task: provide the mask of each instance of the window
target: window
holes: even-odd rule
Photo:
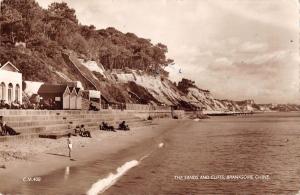
[[[0,100],[4,100],[5,98],[5,84],[3,81],[0,85]]]
[[[13,85],[10,83],[8,86],[8,102],[12,102],[12,99],[13,95],[12,97],[13,93]]]
[[[20,93],[20,88],[19,84],[17,84],[15,90],[15,101],[18,101],[19,103]]]

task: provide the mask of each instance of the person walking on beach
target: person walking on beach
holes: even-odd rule
[[[72,144],[71,136],[71,132],[70,134],[69,132],[67,142],[68,144],[69,154],[70,160],[71,158]]]

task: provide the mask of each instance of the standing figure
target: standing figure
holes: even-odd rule
[[[71,132],[70,134],[69,132],[67,141],[69,152],[69,156],[71,160],[72,143],[71,136]]]

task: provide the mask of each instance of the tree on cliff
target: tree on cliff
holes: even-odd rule
[[[195,83],[196,82],[185,78],[181,78],[183,79],[179,82],[178,83],[177,88],[185,94],[189,93],[188,92],[188,88],[192,87],[196,87]]]
[[[66,3],[53,3],[49,5],[48,9],[41,8],[35,0],[3,0],[1,5],[0,28],[1,26],[0,36],[2,41],[0,47],[0,53],[6,59],[10,59],[20,51],[14,47],[16,42],[21,41],[26,43],[26,55],[30,58],[37,58],[29,61],[44,62],[48,66],[51,64],[54,68],[51,74],[55,74],[55,69],[61,69],[61,53],[65,50],[71,50],[88,59],[92,59],[101,62],[106,69],[123,69],[127,68],[146,71],[150,73],[164,72],[162,68],[173,60],[167,59],[166,54],[168,50],[164,44],[160,43],[153,45],[149,39],[141,38],[132,33],[123,33],[112,27],[98,30],[94,25],[87,26],[80,24],[78,20],[74,9],[70,8]],[[21,70],[26,78],[31,78],[32,73],[28,72],[22,64]],[[21,63],[19,57],[15,64]],[[44,80],[50,79],[46,75]],[[37,72],[34,74],[41,74],[43,73]],[[37,78],[45,77],[40,75]],[[9,50],[11,52],[1,52]],[[37,67],[39,63],[34,63]]]
[[[78,21],[75,14],[75,10],[68,7],[69,6],[65,3],[57,3],[55,2],[51,4],[50,5],[47,11],[47,21],[48,27],[47,31],[51,40],[57,41],[59,43],[64,47],[68,48],[72,47],[72,40],[76,40],[77,42],[81,42],[77,40],[79,39],[83,39],[78,31],[79,31]]]
[[[13,43],[16,41],[25,41],[32,37],[35,37],[42,32],[43,23],[41,19],[43,18],[44,13],[41,7],[39,7],[37,3],[33,0],[21,0],[17,1],[11,0],[3,0],[1,7],[1,35],[10,35],[11,42]]]
[[[7,5],[2,5],[1,8],[1,27],[2,25],[1,31],[8,37],[9,37],[11,42],[14,43],[17,35],[15,34],[21,30],[22,28],[22,17],[18,10],[15,9]]]

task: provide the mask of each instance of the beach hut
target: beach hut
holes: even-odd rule
[[[69,87],[67,87],[66,90],[63,95],[63,109],[65,110],[70,109],[70,92],[71,94]]]
[[[81,110],[82,108],[82,94],[83,96],[82,91],[80,88],[75,88],[77,93],[76,102],[76,109]]]
[[[77,100],[77,92],[75,87],[70,87],[70,99],[69,97],[70,101],[69,99],[70,103],[70,109],[78,109],[76,108]]]

